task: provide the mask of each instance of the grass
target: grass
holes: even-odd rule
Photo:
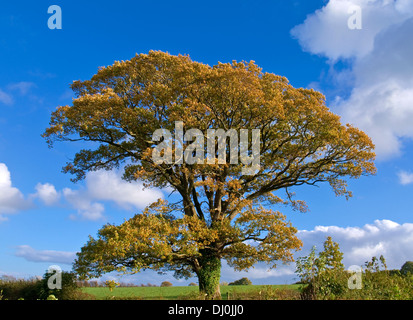
[[[112,292],[106,287],[88,287],[82,288],[82,291],[93,296],[98,300],[117,299],[167,300],[192,300],[199,299],[198,290],[197,286],[176,286],[171,287],[121,287],[115,288]],[[290,299],[296,299],[299,295],[299,285],[241,285],[239,286],[221,286],[221,294],[223,300],[230,299]]]

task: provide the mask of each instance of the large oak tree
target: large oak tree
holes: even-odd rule
[[[273,210],[280,204],[289,204],[299,210],[306,211],[305,202],[293,199],[292,194],[296,186],[328,183],[337,195],[351,196],[345,180],[375,173],[374,147],[370,138],[356,127],[341,124],[339,117],[329,110],[321,93],[313,90],[292,87],[284,77],[264,72],[253,62],[220,63],[211,66],[193,61],[187,56],[151,51],[100,69],[90,80],[74,82],[71,86],[76,95],[71,106],[60,106],[52,114],[50,124],[43,135],[51,146],[57,141],[83,141],[87,147],[79,151],[63,170],[74,175],[74,182],[83,179],[88,171],[121,168],[127,181],[140,180],[148,187],[169,188],[179,197],[179,201],[171,202],[161,199],[119,226],[108,224],[99,230],[97,238],[91,237],[78,254],[74,267],[79,275],[88,278],[112,271],[137,272],[144,269],[173,270],[178,278],[197,274],[200,291],[212,299],[220,297],[219,287],[221,258],[237,270],[248,269],[261,260],[273,267],[278,263],[293,261],[293,251],[301,248],[301,242],[296,236],[296,230],[281,212]],[[243,170],[243,163],[230,163],[228,147],[226,163],[201,161],[192,165],[174,158],[175,163],[161,163],[154,161],[152,155],[157,144],[151,137],[157,129],[166,129],[173,133],[177,121],[182,122],[184,130],[195,128],[205,133],[209,129],[260,130],[260,165],[258,170],[247,175]],[[191,145],[191,141],[183,142],[184,149]]]

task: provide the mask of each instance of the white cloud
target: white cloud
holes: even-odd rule
[[[398,173],[399,181],[402,185],[407,185],[413,183],[413,173],[410,173],[405,171],[401,171]]]
[[[32,88],[36,86],[33,82],[21,81],[22,82],[12,83],[7,86],[9,90],[15,91],[14,90],[18,91],[21,95],[26,95],[29,91]]]
[[[122,180],[119,172],[101,170],[103,171],[90,172],[86,178],[88,193],[91,197],[97,200],[104,200],[113,201],[121,207],[125,209],[140,208],[144,208],[149,204],[163,197],[163,195],[161,191],[153,189],[148,189],[144,190],[141,182],[129,182]]]
[[[413,7],[409,0],[388,1],[384,0],[330,0],[325,6],[314,13],[308,16],[304,23],[295,27],[291,31],[292,35],[299,40],[302,47],[307,51],[325,56],[334,61],[343,58],[361,57],[367,54],[373,50],[375,39],[378,34],[392,25],[400,23],[413,16]],[[361,18],[362,24],[360,29],[355,30],[348,27],[348,22],[353,16],[353,9],[358,6],[361,10]]]
[[[6,105],[10,105],[13,104],[13,100],[12,96],[0,89],[0,103],[2,103]]]
[[[104,218],[104,207],[101,203],[93,202],[93,200],[87,193],[87,191],[83,192],[79,190],[72,190],[68,188],[63,189],[63,194],[66,200],[76,209],[79,216],[80,217],[87,220],[99,220]],[[76,219],[76,215],[71,215],[70,218],[72,219]]]
[[[52,183],[38,183],[35,187],[36,192],[29,195],[27,199],[18,189],[12,186],[11,175],[6,165],[0,162],[0,222],[8,220],[6,214],[11,214],[33,207],[33,199],[39,199],[44,205],[49,206],[61,205],[62,198],[73,207],[77,212],[77,216],[76,214],[69,215],[71,219],[99,220],[104,218],[105,207],[103,202],[113,202],[123,209],[128,210],[142,209],[151,203],[163,197],[163,193],[157,189],[143,189],[142,183],[138,182],[127,182],[121,179],[121,173],[116,171],[105,171],[89,172],[86,177],[85,186],[75,190],[70,188],[65,188],[59,192]]]
[[[142,183],[138,182],[129,182],[122,180],[120,172],[101,170],[103,171],[89,172],[86,177],[86,188],[75,190],[68,188],[63,189],[63,194],[65,198],[77,211],[79,217],[89,220],[98,220],[104,218],[104,207],[102,201],[114,202],[120,207],[127,210],[141,209],[158,199],[163,197],[162,191],[155,189],[143,189]],[[73,214],[70,218],[77,218]]]
[[[413,55],[413,44],[405,40],[413,31],[413,17],[402,24],[388,29],[379,35],[376,39],[376,47],[369,55],[356,61],[353,66],[353,72],[356,80],[351,95],[347,100],[339,101],[336,106],[342,116],[344,121],[353,123],[365,130],[372,138],[376,146],[376,150],[380,157],[385,158],[401,154],[402,150],[402,138],[413,139],[413,93],[413,65],[410,60]]]
[[[413,70],[412,58],[413,54],[413,43],[409,40],[413,31],[413,2],[409,0],[398,0],[394,1],[382,0],[330,0],[323,8],[310,15],[303,23],[292,30],[292,35],[296,37],[304,49],[312,53],[326,56],[332,64],[340,60],[350,59],[350,70],[345,70],[346,79],[352,79],[352,89],[348,98],[336,97],[331,106],[339,112],[344,122],[354,124],[371,136],[376,146],[376,152],[379,158],[388,158],[402,154],[402,138],[413,139]],[[362,30],[350,30],[346,24],[349,17],[348,8],[352,5],[359,5],[362,11]],[[340,88],[341,71],[334,74]]]
[[[72,252],[49,250],[37,250],[28,245],[21,245],[16,248],[15,256],[24,258],[26,260],[32,262],[45,262],[65,264],[72,264],[76,256],[76,252]]]
[[[384,243],[380,242],[376,244],[369,244],[362,246],[353,248],[352,253],[353,258],[357,259],[357,258],[361,261],[365,261],[369,259],[369,257],[378,256],[380,256],[384,251],[385,253],[385,248]]]
[[[45,183],[45,184],[38,183],[35,188],[37,192],[34,196],[35,197],[39,198],[45,205],[50,206],[58,203],[61,197],[61,194],[56,190],[55,186],[49,183]]]
[[[22,82],[12,83],[8,85],[7,86],[7,92],[1,89],[0,90],[0,103],[7,105],[11,105],[14,103],[14,99],[10,91],[17,91],[20,95],[24,96],[28,94],[30,89],[36,86],[34,83],[25,81],[20,81]]]
[[[4,163],[0,163],[0,222],[8,219],[4,214],[12,214],[22,210],[28,209],[31,205],[30,201],[26,200],[21,192],[16,188],[12,186],[11,175],[7,167]]]

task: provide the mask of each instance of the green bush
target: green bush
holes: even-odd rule
[[[2,300],[16,300],[20,299],[29,300],[34,300],[38,299],[38,290],[40,281],[37,279],[9,279],[5,280],[0,280],[0,290],[2,293]]]
[[[244,277],[240,279],[233,282],[229,283],[229,285],[251,285],[252,283],[248,278]]]
[[[413,299],[413,278],[410,276],[406,276],[397,270],[388,270],[383,256],[379,258],[373,257],[371,262],[367,262],[364,269],[361,274],[362,285],[362,289],[348,289],[348,281],[351,275],[348,271],[330,269],[317,274],[303,286],[301,293],[301,299],[314,300],[312,299],[323,300],[331,299],[350,300],[409,300]]]
[[[413,299],[413,262],[407,262],[402,266],[401,270],[388,270],[384,256],[376,257],[372,257],[371,261],[365,263],[365,268],[360,270],[361,280],[361,288],[357,289],[349,289],[349,281],[352,274],[344,270],[344,266],[342,262],[343,255],[340,251],[337,243],[332,241],[329,236],[324,244],[324,251],[317,255],[315,247],[313,247],[309,255],[305,257],[298,258],[296,264],[296,272],[300,278],[300,283],[303,284],[301,291],[301,299],[309,300],[342,299],[375,300],[398,300]]]
[[[342,297],[347,290],[347,281],[349,277],[348,273],[342,270],[327,269],[321,272],[312,279],[309,283],[302,287],[301,298],[305,300],[333,300]]]
[[[406,261],[401,268],[400,271],[402,275],[407,276],[408,274],[413,275],[413,261]]]
[[[50,289],[48,284],[49,280],[55,273],[53,271],[52,273],[46,272],[43,277],[39,284],[38,299],[45,300],[51,295],[55,296],[59,300],[76,300],[88,298],[84,294],[83,295],[77,285],[76,278],[74,273],[62,271],[61,275],[61,289]]]

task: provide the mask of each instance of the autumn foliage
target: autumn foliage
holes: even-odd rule
[[[254,62],[219,63],[213,66],[193,61],[187,56],[151,51],[100,69],[90,80],[74,82],[71,86],[76,95],[72,105],[58,107],[51,117],[50,126],[43,135],[51,146],[57,141],[83,142],[83,147],[64,168],[64,172],[73,174],[75,181],[83,179],[86,173],[94,170],[119,168],[123,169],[125,181],[142,180],[147,187],[171,188],[180,200],[173,203],[161,199],[119,226],[105,225],[82,249],[74,266],[75,270],[84,277],[94,277],[110,271],[138,272],[148,268],[159,270],[174,270],[177,276],[187,277],[195,273],[198,277],[201,290],[213,298],[219,297],[219,282],[221,259],[225,259],[236,270],[248,269],[259,261],[267,262],[271,268],[278,263],[293,261],[293,251],[301,248],[301,242],[296,236],[296,230],[281,212],[272,209],[285,203],[302,212],[307,209],[304,201],[294,200],[292,188],[302,185],[316,185],[326,181],[337,195],[351,196],[345,180],[375,173],[373,145],[368,135],[350,125],[342,125],[339,117],[329,110],[322,94],[314,90],[292,87],[284,77],[262,71]],[[153,131],[162,128],[174,132],[175,121],[182,121],[185,129],[196,128],[204,132],[208,129],[260,129],[260,169],[253,175],[242,175],[242,163],[234,164],[180,163],[154,163],[152,155],[156,143],[152,139]],[[183,148],[191,146],[188,140]]]

